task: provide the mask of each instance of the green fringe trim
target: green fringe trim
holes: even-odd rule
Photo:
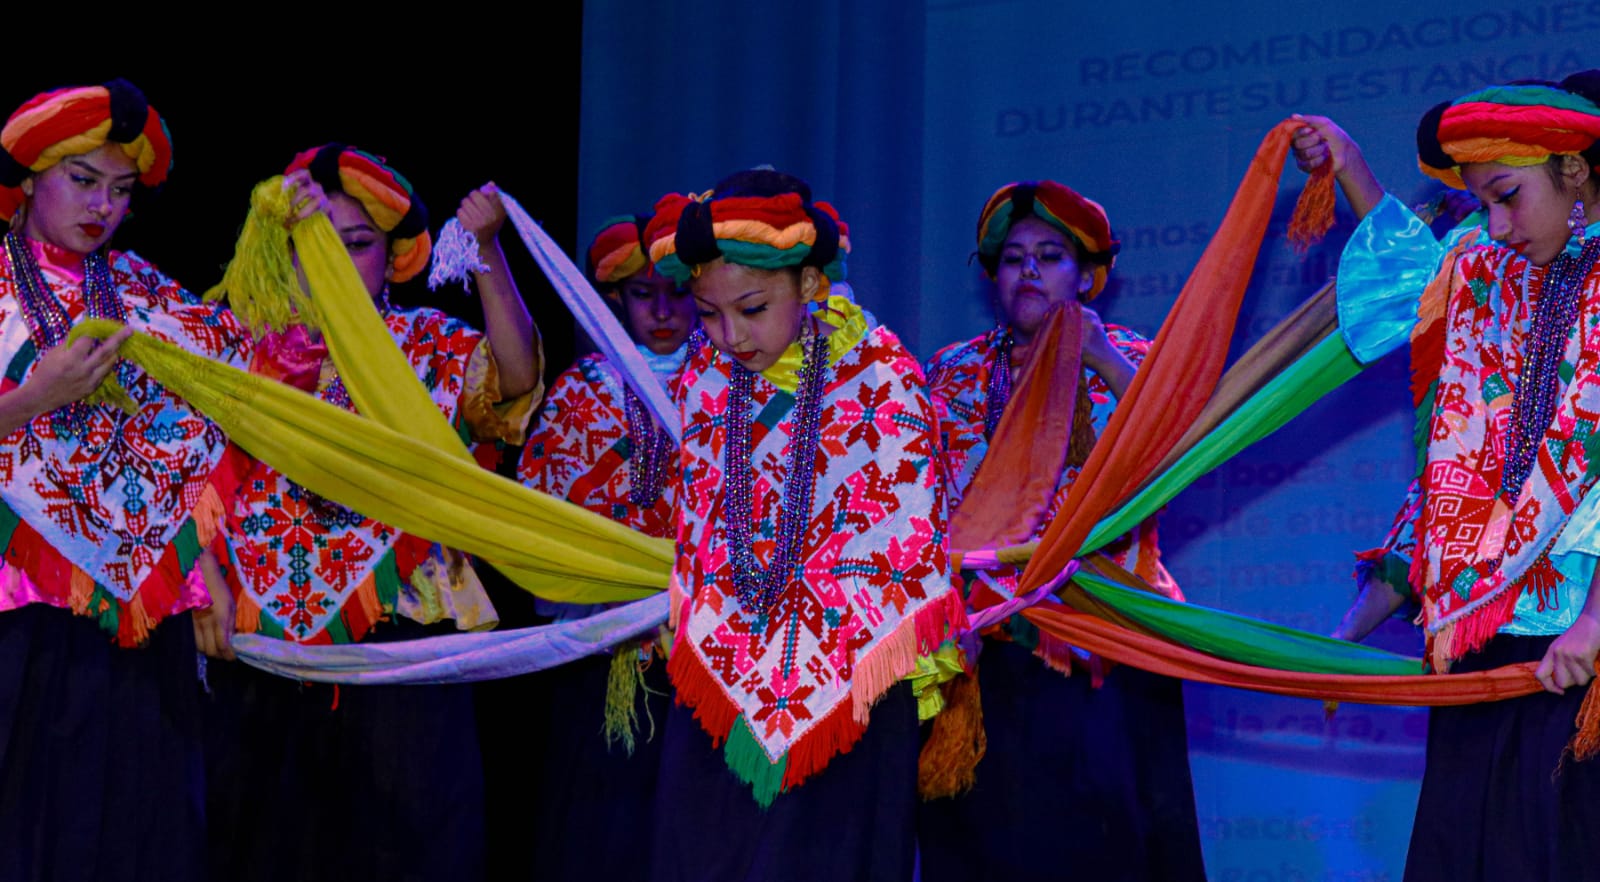
[[[352,643],[350,632],[342,613],[331,618],[325,628],[330,640],[334,644],[347,644]]]
[[[742,781],[751,786],[753,799],[764,809],[769,808],[781,790],[786,770],[787,756],[776,763],[771,762],[744,719],[740,716],[734,723],[724,747],[724,758],[729,769]]]
[[[0,500],[0,553],[10,548],[12,537],[21,519],[10,506]]]
[[[641,649],[637,643],[630,641],[616,648],[613,654],[608,678],[604,717],[604,733],[608,749],[620,742],[629,756],[633,754],[639,729],[639,705],[638,695],[641,690],[647,694],[660,694],[645,685],[644,670],[640,663]],[[647,702],[644,702],[645,716],[650,731],[645,740],[652,740],[655,733],[655,724]]]
[[[117,598],[97,582],[88,604],[88,610],[102,630],[113,635],[118,634],[120,621]],[[93,614],[96,609],[100,610],[98,614]]]
[[[194,517],[189,517],[182,526],[174,538],[173,547],[176,554],[180,568],[184,573],[188,573],[193,567],[202,551],[198,538],[196,523]]]
[[[394,548],[390,547],[373,572],[376,594],[381,608],[385,614],[392,614],[397,607],[401,584]]]
[[[257,633],[261,636],[277,640],[285,639],[285,633],[279,622],[271,616],[260,615]]]
[[[37,355],[36,345],[30,338],[22,344],[8,366],[4,377],[14,383],[21,384],[24,374]]]

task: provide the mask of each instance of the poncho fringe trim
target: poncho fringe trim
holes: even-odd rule
[[[249,458],[230,444],[208,478],[188,518],[166,546],[160,558],[128,600],[122,600],[71,561],[5,503],[0,501],[0,529],[4,536],[4,562],[17,569],[33,583],[45,603],[94,619],[124,649],[143,645],[154,628],[169,616],[187,611],[183,591],[189,573],[204,548],[210,547],[219,535],[222,518],[249,467]]]

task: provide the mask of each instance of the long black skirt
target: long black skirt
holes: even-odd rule
[[[1502,880],[1591,880],[1600,878],[1600,759],[1581,762],[1561,758],[1575,730],[1575,717],[1589,687],[1570,689],[1563,695],[1542,692],[1521,698],[1456,707],[1437,707],[1430,711],[1425,771],[1404,876],[1406,882],[1498,882]],[[1459,661],[1452,671],[1463,673],[1541,659],[1555,637],[1497,636],[1480,651]]]
[[[915,868],[914,817],[918,739],[916,706],[908,683],[892,687],[874,707],[864,736],[849,752],[835,757],[822,771],[793,790],[780,795],[765,811],[753,800],[750,787],[735,776],[688,709],[676,703],[668,714],[656,803],[650,879],[660,882],[759,881],[910,882]]]
[[[612,656],[602,655],[576,660],[544,673],[547,701],[530,710],[529,718],[544,729],[543,751],[526,758],[537,767],[532,825],[524,834],[533,840],[531,880],[643,879],[650,868],[650,821],[670,700],[664,661],[657,660],[644,672],[644,688],[635,696],[640,725],[631,755],[621,743],[608,744],[603,733],[607,684]]]
[[[1098,882],[1202,882],[1205,878],[1188,756],[1181,682],[1121,665],[1112,669],[1099,689],[1084,672],[1065,676],[1044,666],[1029,650],[1012,642],[986,640],[978,667],[988,751],[977,767],[975,788],[962,796],[921,803],[917,819],[923,882],[1070,878]]]
[[[200,692],[191,620],[187,614],[172,617],[158,626],[143,649],[120,649],[94,621],[51,606],[33,605],[0,614],[0,732],[0,878],[9,882],[100,880],[204,880],[204,781],[198,716]]]
[[[211,663],[209,678],[213,695],[207,706],[207,763],[213,878],[233,882],[326,880],[330,882],[476,880],[484,878],[484,782],[470,685],[338,686],[295,682],[236,663]],[[420,625],[379,626],[393,636],[422,636]]]

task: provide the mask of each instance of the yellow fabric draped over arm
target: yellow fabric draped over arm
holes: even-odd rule
[[[640,534],[609,520],[478,467],[475,462],[326,403],[295,388],[205,358],[137,332],[123,345],[120,353],[214,421],[242,448],[313,492],[400,529],[482,558],[531,593],[554,600],[586,603],[636,600],[664,589],[673,557],[673,543]],[[85,319],[68,336],[109,337],[119,326],[110,320]]]
[[[674,554],[672,542],[646,536],[607,519],[478,467],[454,430],[436,408],[388,332],[328,219],[319,214],[299,224],[293,232],[299,259],[312,289],[310,316],[306,301],[283,291],[250,291],[255,303],[281,298],[322,328],[331,353],[360,416],[325,403],[297,389],[214,362],[139,333],[122,345],[121,353],[214,421],[243,449],[311,491],[399,529],[479,557],[534,594],[556,601],[588,603],[635,600],[665,589]],[[117,326],[104,320],[85,320],[70,335],[110,336]],[[282,191],[276,180],[258,186],[256,212],[271,215],[275,205],[262,212],[262,200]]]

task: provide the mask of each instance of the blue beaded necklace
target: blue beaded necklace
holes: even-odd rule
[[[1534,465],[1539,448],[1556,410],[1561,382],[1560,370],[1569,333],[1579,314],[1584,281],[1600,256],[1600,237],[1590,238],[1578,255],[1561,254],[1547,266],[1533,310],[1521,372],[1513,394],[1511,436],[1502,473],[1502,489],[1513,506]]]
[[[799,370],[781,511],[778,518],[777,547],[769,567],[762,568],[753,550],[753,497],[754,469],[751,459],[751,432],[754,374],[736,363],[732,368],[729,387],[723,462],[726,485],[723,513],[736,596],[742,608],[754,616],[764,616],[797,573],[805,532],[810,518],[816,479],[816,457],[820,444],[820,426],[828,347],[827,338],[812,328],[802,340],[803,356]]]

